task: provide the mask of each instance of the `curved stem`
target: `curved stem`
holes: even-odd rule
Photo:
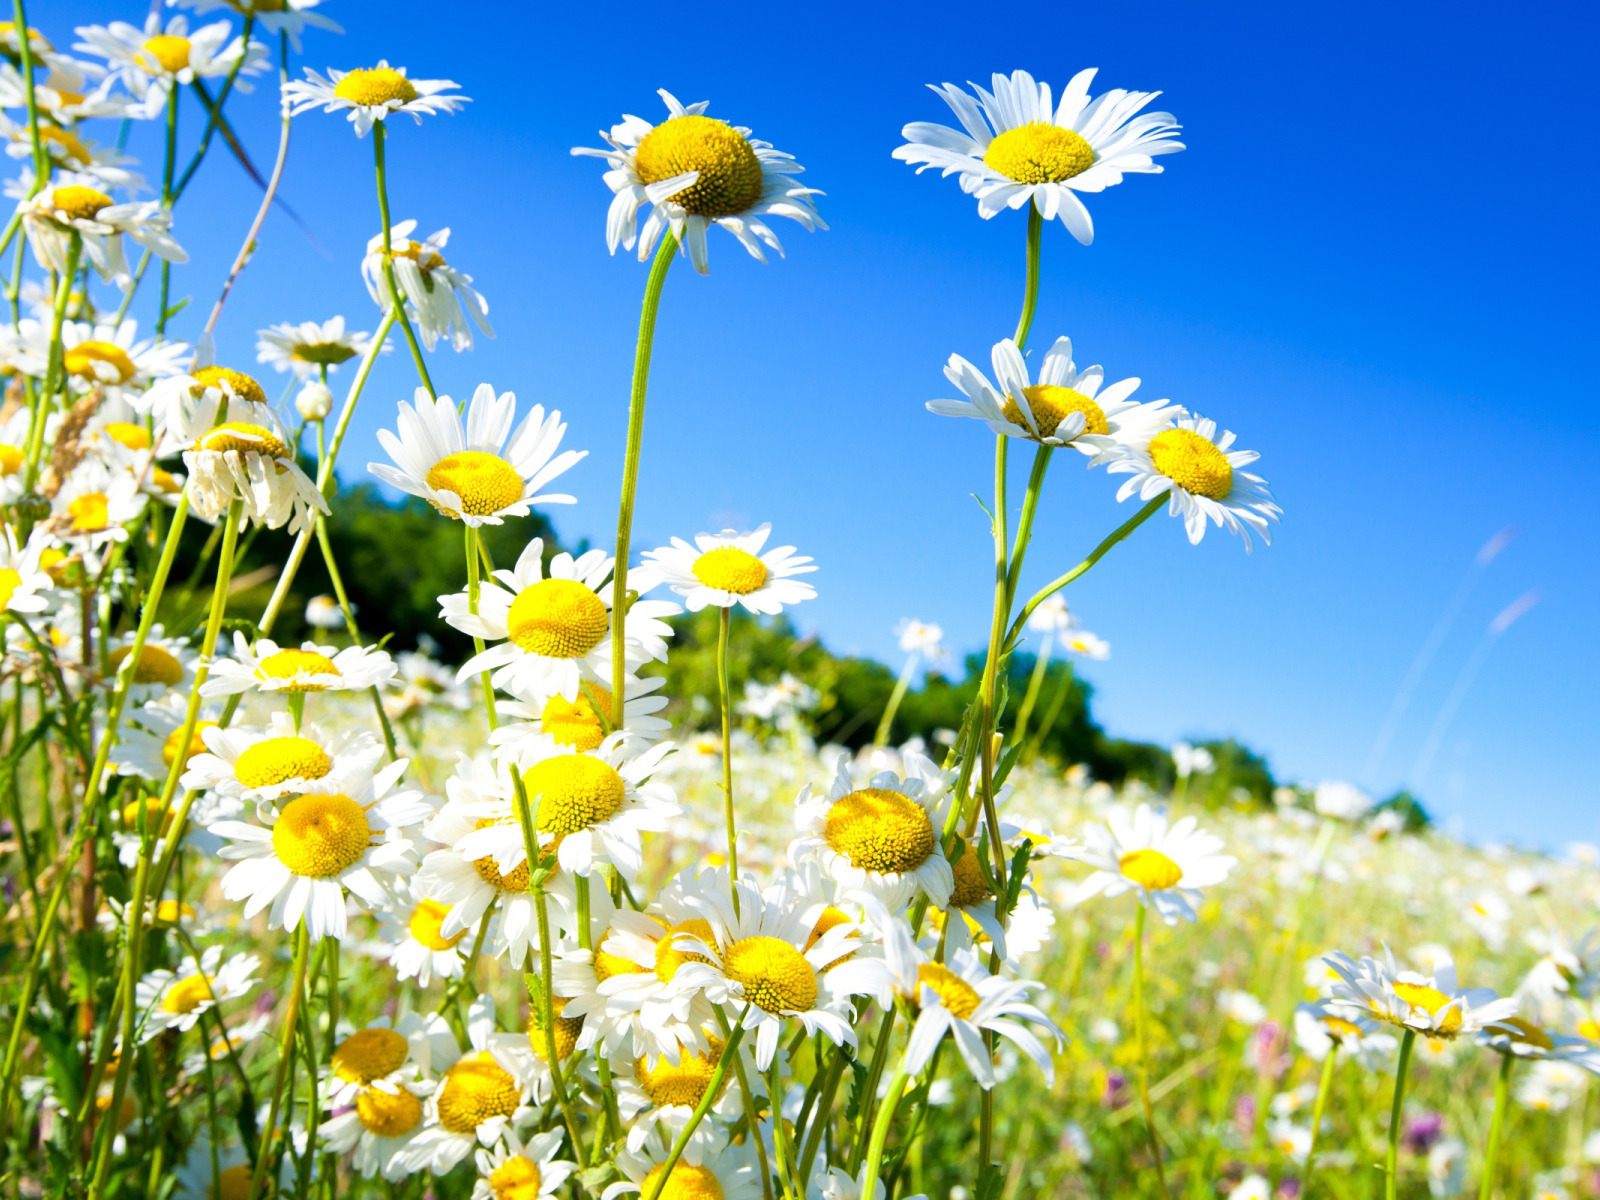
[[[1020,350],[1025,348],[1033,320],[1038,296],[1040,256],[1042,242],[1043,217],[1036,205],[1030,203],[1028,220],[1024,302],[1013,340]]]
[[[1386,1177],[1386,1200],[1396,1200],[1398,1192],[1398,1164],[1403,1104],[1406,1076],[1416,1036],[1414,1029],[1407,1028],[1403,1033],[1398,1054],[1395,1081],[1392,1098],[1385,1169]]]
[[[391,239],[391,222],[386,184],[385,123],[380,120],[373,123],[376,179],[382,233],[383,269],[388,287],[392,309],[402,327],[420,380],[430,396],[436,399],[437,393],[431,380],[417,337],[405,312],[405,304],[394,272]]]
[[[874,735],[873,746],[886,746],[891,734],[893,720],[909,688],[910,683],[920,659],[920,655],[914,651],[909,654],[890,696]]]
[[[737,1056],[738,1045],[744,1033],[743,1016],[741,1012],[740,1020],[731,1029],[722,1054],[700,1100],[675,1140],[659,1174],[650,1188],[643,1193],[641,1200],[658,1200],[664,1187],[694,1132],[721,1092],[730,1065]],[[759,1129],[752,1128],[751,1137],[759,1138]]]
[[[1493,1108],[1479,1192],[1480,1200],[1489,1200],[1493,1193],[1495,1172],[1506,1113],[1510,1077],[1516,1056],[1509,1052],[1503,1052],[1495,1088]]]
[[[1168,1200],[1169,1194],[1164,1169],[1161,1146],[1154,1121],[1149,1088],[1148,1055],[1144,990],[1143,947],[1147,909],[1141,898],[1136,914],[1134,945],[1134,967],[1135,1017],[1139,1084],[1141,1100],[1161,1194],[1164,1200]]]
[[[1334,1076],[1339,1049],[1338,1044],[1330,1044],[1323,1064],[1311,1119],[1310,1139],[1303,1169],[1299,1197],[1303,1199],[1308,1196],[1314,1169],[1315,1158],[1322,1119]]]
[[[875,1121],[861,1177],[865,1181],[862,1191],[864,1196],[875,1197],[878,1173],[889,1130],[909,1077],[903,1066],[891,1080]]]
[[[254,1200],[260,1191],[267,1164],[271,1157],[284,1092],[293,1055],[294,1040],[308,963],[310,942],[308,925],[303,920],[296,934],[289,1002],[279,1039],[280,1056],[275,1076],[268,1117],[245,1200]]]

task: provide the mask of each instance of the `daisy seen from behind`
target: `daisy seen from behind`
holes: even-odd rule
[[[410,236],[418,222],[408,219],[390,228],[389,257],[398,285],[416,323],[418,334],[427,350],[432,350],[441,336],[447,336],[453,349],[462,353],[473,346],[473,335],[467,317],[488,337],[495,336],[488,319],[489,306],[483,296],[471,286],[473,277],[446,263],[443,251],[451,233],[449,227],[439,230],[420,242]],[[392,303],[386,280],[384,239],[381,233],[370,239],[361,267],[371,298],[386,312]]]
[[[1168,926],[1180,920],[1196,921],[1194,903],[1203,889],[1223,882],[1238,860],[1224,853],[1222,839],[1200,829],[1191,815],[1170,824],[1165,813],[1143,803],[1131,815],[1122,808],[1111,809],[1105,825],[1094,823],[1085,827],[1085,844],[1078,857],[1097,869],[1079,886],[1078,902],[1100,894],[1112,897],[1136,890],[1141,905],[1153,906]]]

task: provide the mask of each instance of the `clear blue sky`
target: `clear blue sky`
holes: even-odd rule
[[[1067,332],[1086,361],[1217,418],[1254,449],[1287,514],[1273,546],[1250,555],[1214,531],[1192,549],[1175,521],[1156,519],[1071,592],[1073,607],[1114,647],[1111,661],[1086,666],[1106,728],[1133,738],[1239,736],[1287,779],[1355,778],[1406,670],[1484,540],[1511,524],[1521,535],[1486,571],[1438,654],[1371,785],[1383,793],[1404,782],[1447,695],[1494,613],[1533,587],[1543,598],[1502,639],[1476,679],[1419,790],[1429,806],[1476,838],[1599,839],[1596,486],[1594,12],[1589,6],[1442,4],[1026,5],[987,15],[969,5],[814,6],[669,17],[657,6],[435,5],[325,5],[348,34],[308,33],[305,64],[351,68],[386,57],[420,77],[452,77],[474,101],[461,115],[391,126],[393,214],[453,229],[449,260],[476,277],[499,335],[468,355],[435,354],[435,380],[459,397],[483,380],[563,411],[588,459],[567,478],[581,505],[553,514],[564,538],[610,541],[643,266],[606,253],[600,164],[568,156],[627,111],[658,120],[662,86],[798,156],[832,230],[812,235],[781,223],[788,258],[762,267],[714,231],[709,279],[679,265],[668,280],[657,346],[638,522],[640,542],[771,519],[776,538],[816,555],[818,597],[795,614],[834,648],[896,659],[891,626],[908,614],[941,623],[958,651],[982,645],[989,604],[987,525],[968,494],[988,492],[992,442],[980,426],[926,414],[951,351],[979,360],[1015,324],[1025,218],[1012,212],[985,223],[956,185],[890,159],[904,122],[948,118],[927,84],[1025,68],[1058,87],[1083,66],[1099,66],[1098,86],[1162,90],[1190,149],[1090,201],[1098,241],[1083,249],[1059,225],[1047,230],[1036,343]],[[275,214],[218,332],[222,361],[248,365],[258,326],[342,314],[370,329],[377,320],[356,265],[377,224],[368,143],[332,115],[297,118],[284,191],[327,253]],[[174,231],[195,257],[181,284],[201,301],[176,326],[193,334],[241,237],[257,194],[235,165],[218,155],[182,204]],[[1048,487],[1028,575],[1039,582],[1078,559],[1117,519],[1113,481],[1061,460]],[[381,364],[342,461],[360,471],[412,381],[403,352]],[[257,160],[269,161],[275,138],[270,85],[240,102],[237,119]],[[35,16],[60,43],[67,25],[138,12],[61,0]],[[148,128],[131,149],[155,159]]]

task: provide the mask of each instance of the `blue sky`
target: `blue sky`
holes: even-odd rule
[[[484,380],[565,412],[571,444],[592,453],[568,478],[580,506],[553,514],[563,537],[610,541],[643,266],[605,253],[601,165],[568,155],[628,111],[659,120],[661,86],[797,155],[831,231],[779,227],[789,257],[763,267],[715,232],[708,279],[679,264],[668,279],[657,341],[636,537],[645,546],[705,529],[773,521],[776,538],[816,555],[818,596],[795,615],[836,649],[896,659],[891,627],[905,615],[939,622],[962,652],[987,636],[990,543],[971,493],[989,491],[992,441],[980,425],[930,416],[923,401],[951,392],[940,371],[951,351],[979,361],[1013,328],[1020,299],[1024,216],[982,220],[958,186],[890,159],[904,122],[948,118],[927,84],[1025,68],[1058,87],[1083,66],[1099,66],[1101,88],[1161,89],[1190,149],[1090,201],[1097,242],[1081,248],[1059,224],[1047,230],[1035,348],[1065,332],[1085,362],[1216,418],[1254,449],[1287,515],[1273,545],[1250,555],[1214,530],[1193,549],[1174,520],[1155,519],[1070,592],[1073,608],[1114,647],[1111,660],[1085,667],[1105,727],[1130,738],[1239,736],[1287,779],[1356,778],[1402,678],[1485,541],[1509,525],[1519,536],[1485,569],[1442,643],[1370,785],[1382,794],[1408,780],[1439,713],[1493,616],[1533,588],[1541,597],[1484,659],[1418,788],[1428,805],[1478,839],[1600,839],[1595,762],[1600,573],[1591,508],[1600,456],[1594,375],[1595,182],[1591,77],[1592,8],[1546,3],[1508,21],[1502,5],[1017,5],[1000,18],[963,4],[894,9],[829,3],[672,23],[651,6],[466,5],[442,20],[437,6],[400,0],[381,6],[327,4],[347,34],[309,33],[303,64],[352,68],[385,57],[421,77],[452,77],[475,101],[460,115],[392,126],[393,215],[453,229],[449,256],[487,296],[498,336],[467,355],[435,354],[434,379],[458,398]],[[318,242],[275,214],[218,330],[221,361],[249,365],[257,327],[342,313],[368,329],[377,321],[356,266],[377,221],[369,151],[338,117],[297,118],[284,191]],[[235,165],[218,155],[184,199],[174,231],[194,256],[179,285],[197,298],[174,332],[193,335],[247,226],[256,193]],[[1064,570],[1120,519],[1113,480],[1058,457],[1042,507],[1027,581]],[[377,371],[342,461],[358,473],[412,382],[403,352]],[[270,86],[239,102],[237,120],[257,160],[270,160],[275,138]],[[68,25],[139,12],[60,0],[37,18],[59,43]],[[129,148],[154,160],[153,130],[138,130]]]

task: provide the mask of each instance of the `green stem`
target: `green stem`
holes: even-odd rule
[[[804,1189],[794,1173],[784,1120],[781,1113],[783,1095],[779,1056],[775,1052],[768,1069],[767,1087],[769,1104],[771,1111],[775,1155],[777,1159],[779,1182],[786,1198],[796,1200],[804,1195]]]
[[[15,27],[19,42],[20,69],[26,92],[26,110],[36,177],[31,194],[36,194],[48,184],[51,172],[50,160],[40,134],[38,105],[34,82],[34,60],[31,45],[31,31],[28,24],[23,0],[14,0],[13,7]]]
[[[344,585],[333,554],[324,516],[319,513],[314,518],[315,534],[350,637],[355,646],[360,647],[364,644]],[[390,762],[398,758],[397,744],[392,726],[384,707],[380,689],[375,685],[368,689],[374,704]],[[318,429],[320,441],[322,425],[319,421]]]
[[[886,1095],[879,1108],[861,1175],[863,1181],[862,1194],[868,1200],[873,1200],[881,1161],[890,1128],[909,1077],[903,1066],[891,1080]]]
[[[405,312],[405,303],[395,276],[391,240],[391,222],[386,182],[385,123],[377,120],[373,125],[376,179],[382,231],[383,269],[389,290],[392,309],[401,325],[420,379],[431,398],[437,399],[437,393],[431,380],[417,337]]]
[[[1037,702],[1050,662],[1054,636],[1046,634],[1041,644],[1017,718],[1012,737],[1015,744],[1024,744],[1030,719]]]
[[[289,1003],[279,1038],[280,1057],[275,1075],[268,1116],[245,1200],[254,1200],[260,1192],[267,1165],[273,1156],[273,1145],[290,1066],[309,956],[309,925],[303,920],[296,932]]]
[[[1148,1050],[1144,988],[1143,947],[1147,908],[1141,899],[1136,913],[1134,944],[1134,971],[1135,1017],[1139,1088],[1151,1150],[1153,1155],[1162,1200],[1169,1200],[1161,1147],[1154,1120],[1149,1085]]]
[[[1399,1049],[1391,1107],[1385,1170],[1386,1178],[1386,1200],[1396,1200],[1398,1192],[1398,1176],[1399,1146],[1403,1120],[1403,1105],[1406,1076],[1416,1036],[1415,1030],[1407,1028],[1403,1033]]]
[[[464,523],[466,563],[467,567],[469,611],[472,615],[477,616],[480,597],[479,557],[477,552],[478,534],[476,527]],[[479,673],[488,730],[492,732],[497,728],[497,717],[491,671],[485,670]],[[473,642],[475,655],[483,655],[485,646],[482,638],[474,635]],[[530,871],[537,861],[537,857],[530,842],[528,863]]]
[[[887,1058],[897,1012],[896,1008],[892,1006],[885,1009],[879,1028],[867,1079],[860,1093],[862,1098],[855,1133],[849,1167],[852,1175],[859,1171],[865,1155],[872,1108]]]
[[[675,1140],[658,1176],[640,1200],[659,1200],[661,1193],[695,1130],[720,1094],[730,1066],[737,1057],[737,1049],[743,1035],[743,1012],[740,1019],[731,1030],[721,1057],[699,1102]],[[751,1137],[759,1137],[759,1131],[752,1128]]]
[[[1489,1200],[1493,1193],[1495,1173],[1506,1112],[1510,1078],[1516,1055],[1508,1051],[1502,1053],[1502,1061],[1498,1072],[1494,1095],[1494,1102],[1479,1192],[1480,1200]]]
[[[553,1000],[553,981],[551,936],[547,904],[543,888],[543,879],[532,883],[536,860],[529,859],[530,885],[534,893],[539,937],[541,977],[541,1015],[546,1044],[546,1060],[552,1076],[552,1087],[571,1140],[574,1159],[580,1163],[585,1161],[577,1119],[567,1093],[556,1042],[556,1027]]]
[[[175,185],[172,184],[170,166],[168,172],[167,187],[169,207],[181,196],[206,155],[211,140],[222,116],[223,106],[229,97],[238,75],[248,58],[248,53],[241,53],[226,77],[215,101],[210,100],[201,82],[197,79],[194,85],[208,109],[208,120],[195,153]],[[254,12],[247,8],[241,38],[243,46],[248,50],[255,19]],[[173,94],[178,92],[174,85]]]
[[[889,740],[895,715],[907,692],[920,658],[919,654],[913,651],[908,657],[892,691],[874,735],[873,746],[886,746]]]
[[[846,1059],[842,1049],[835,1048],[809,1127],[798,1166],[799,1178],[809,1179],[811,1167],[825,1131],[831,1121],[834,1099],[846,1065]]]
[[[1013,338],[1019,350],[1025,348],[1033,320],[1038,296],[1040,257],[1042,242],[1043,217],[1036,205],[1030,204],[1026,256],[1024,301],[1017,328]]]
[[[731,621],[731,606],[722,606],[720,610],[716,666],[718,679],[721,716],[722,766],[727,852],[732,900],[737,914],[739,902],[736,886],[738,874],[737,833],[733,791],[729,663],[728,658]]]
[[[1330,1043],[1322,1067],[1311,1119],[1310,1139],[1304,1164],[1299,1195],[1300,1200],[1305,1200],[1309,1193],[1313,1172],[1321,1124],[1327,1100],[1332,1086],[1339,1049],[1337,1043]]]
[[[65,389],[64,350],[62,340],[62,331],[73,282],[82,251],[82,237],[74,231],[69,237],[66,264],[58,283],[52,314],[51,334],[47,355],[47,366],[44,385],[36,397],[31,426],[26,487],[30,492],[36,485],[49,407],[58,385]]]

